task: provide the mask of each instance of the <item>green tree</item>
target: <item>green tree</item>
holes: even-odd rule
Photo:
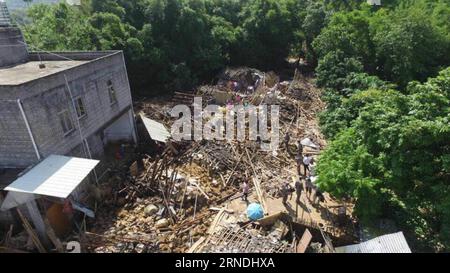
[[[317,66],[317,56],[315,52],[312,44],[315,39],[326,25],[327,13],[324,6],[321,2],[315,1],[308,1],[308,4],[306,8],[306,14],[302,26],[305,36],[306,58],[308,62],[313,66]]]
[[[288,57],[293,39],[293,34],[291,18],[292,17],[286,6],[286,1],[266,0],[254,0],[245,5],[243,11],[242,31],[243,36],[239,39],[241,43],[239,55],[233,60],[234,64],[238,61],[250,66],[254,66],[265,69],[277,67],[284,62],[284,58]]]
[[[448,55],[449,53],[445,38],[433,25],[428,16],[419,10],[413,8],[405,10],[401,10],[384,16],[380,19],[374,20],[372,32],[374,33],[374,41],[376,48],[376,56],[378,69],[377,73],[384,79],[398,83],[402,87],[406,87],[407,83],[415,79],[422,81],[428,77],[435,75],[442,65],[448,63],[449,59]]]
[[[319,36],[314,40],[313,45],[315,51],[319,59],[324,58],[327,54],[339,52],[344,58],[353,58],[359,60],[363,65],[366,72],[374,71],[374,47],[369,29],[370,29],[369,20],[370,14],[366,11],[362,11],[358,10],[358,11],[336,13],[331,17],[330,22],[321,32]]]
[[[380,99],[384,96],[388,96],[392,95],[392,92],[398,92],[392,90],[395,86],[387,83],[374,76],[369,76],[364,73],[352,73],[345,79],[344,86],[340,94],[333,89],[325,89],[323,98],[327,103],[327,108],[319,114],[319,119],[322,132],[327,138],[332,139],[340,132],[351,126],[352,122],[359,116],[361,110],[363,110],[365,106],[375,101]]]
[[[329,53],[323,57],[325,58],[320,59],[319,64],[316,70],[317,80],[317,85],[321,87],[330,88],[339,91],[343,89],[348,74],[353,73],[358,73],[363,72],[363,67],[361,63],[358,59],[351,57],[347,57],[341,50],[337,50]]]
[[[88,17],[76,9],[73,9],[65,3],[61,3],[53,6],[38,4],[32,6],[28,11],[28,17],[32,20],[32,24],[23,25],[25,39],[31,47],[35,47],[46,50],[62,51],[65,50],[92,50],[96,48],[92,40],[95,34],[94,30],[89,23]]]
[[[415,82],[410,84],[406,94],[390,91],[367,96],[368,100],[359,108],[358,115],[349,128],[339,133],[321,157],[318,165],[319,181],[320,186],[338,196],[343,196],[344,192],[356,199],[357,213],[364,222],[381,216],[394,218],[419,247],[432,247],[438,252],[450,247],[448,227],[450,210],[448,211],[450,183],[449,163],[450,149],[450,121],[450,68],[441,72],[439,76],[423,84]],[[366,91],[353,95],[350,100],[357,95],[356,101],[362,101],[357,98],[377,91]],[[371,209],[369,204],[375,206],[376,210]]]

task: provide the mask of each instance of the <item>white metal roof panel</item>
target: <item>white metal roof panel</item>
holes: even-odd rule
[[[158,122],[148,118],[141,114],[141,117],[145,127],[149,134],[152,139],[160,142],[164,142],[165,143],[171,136],[170,132],[166,129],[164,125]]]
[[[397,232],[399,233],[395,233],[381,236],[365,242],[359,244],[346,246],[342,247],[336,248],[336,251],[342,253],[411,253],[411,251],[404,236],[402,232]]]
[[[56,197],[61,198],[67,198],[95,167],[100,162],[97,160],[79,158],[55,155],[51,155],[15,181],[3,190],[9,191],[29,193]]]

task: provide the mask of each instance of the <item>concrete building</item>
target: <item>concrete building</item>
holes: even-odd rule
[[[11,26],[5,12],[1,12],[0,22],[4,22],[0,27],[0,169],[11,168],[24,168],[37,163],[52,154],[100,159],[104,151],[104,145],[110,141],[123,140],[136,141],[136,133],[131,93],[123,53],[119,51],[93,52],[59,52],[47,53],[29,52],[19,29]]]

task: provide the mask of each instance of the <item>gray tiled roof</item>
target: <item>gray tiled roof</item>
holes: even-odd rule
[[[6,5],[6,3],[1,0],[0,1],[0,26],[10,26],[11,24],[10,15],[8,9]]]

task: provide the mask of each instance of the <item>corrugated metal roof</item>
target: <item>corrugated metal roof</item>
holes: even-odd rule
[[[336,248],[336,252],[341,253],[412,253],[402,232],[395,233],[381,236],[373,239],[359,244],[340,247]]]
[[[156,141],[163,142],[165,143],[171,136],[170,132],[166,129],[164,125],[158,122],[148,118],[142,114],[140,115],[148,133],[149,133],[151,138]]]
[[[27,193],[50,196],[61,198],[67,198],[95,167],[100,162],[97,160],[79,158],[55,155],[51,155],[15,181],[3,190],[9,191]]]

